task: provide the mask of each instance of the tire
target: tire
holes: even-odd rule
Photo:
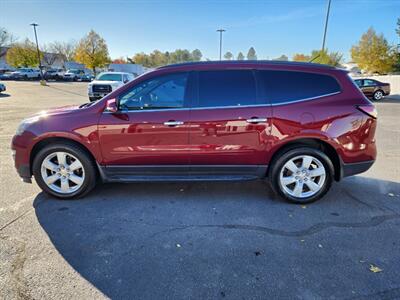
[[[378,101],[379,101],[383,98],[384,94],[382,90],[378,90],[374,92],[373,96],[373,100]]]
[[[89,97],[89,100],[92,102],[98,100],[98,98],[96,97]]]
[[[313,202],[323,197],[329,190],[333,181],[334,169],[332,162],[326,154],[316,149],[312,148],[299,146],[299,148],[293,148],[281,154],[278,158],[273,161],[268,175],[269,175],[271,186],[274,192],[290,203],[304,204]],[[311,157],[311,165],[303,170],[302,166],[305,162],[310,161]],[[312,176],[320,173],[324,170],[324,174],[319,176]],[[288,166],[292,168],[294,172],[290,171]],[[291,165],[290,161],[295,164]],[[299,195],[300,188],[301,190]]]
[[[33,161],[33,174],[36,181],[42,190],[48,194],[61,199],[69,199],[82,197],[91,191],[96,185],[97,170],[94,163],[89,155],[81,147],[68,143],[56,143],[58,144],[49,145],[39,151]],[[58,163],[59,155],[54,153],[65,153],[60,156],[61,158],[65,157],[65,164]],[[46,176],[48,182],[52,182],[52,184],[46,184],[44,176]],[[80,167],[72,171],[73,166],[79,166],[80,162]],[[47,168],[49,160],[52,169]],[[62,186],[62,181],[67,183]]]
[[[27,75],[23,75],[25,76],[23,77],[26,82],[28,80],[28,76]]]

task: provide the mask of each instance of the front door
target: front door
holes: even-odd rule
[[[118,98],[119,113],[103,113],[98,125],[100,142],[103,159],[102,165],[123,167],[148,165],[157,166],[174,165],[187,166],[189,159],[189,113],[187,95],[187,87],[189,79],[189,73],[177,73],[158,76],[138,83]]]
[[[198,98],[195,102],[191,114],[190,142],[192,148],[190,162],[192,168],[202,165],[207,165],[216,170],[220,166],[222,170],[229,166],[233,167],[231,173],[249,168],[267,165],[266,155],[269,132],[269,119],[271,115],[270,105],[261,105],[257,103],[256,80],[254,70],[216,70],[214,71],[199,71],[197,80]]]

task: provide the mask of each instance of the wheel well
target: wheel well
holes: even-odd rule
[[[335,149],[328,143],[318,139],[307,138],[305,139],[300,139],[289,142],[278,149],[273,155],[270,161],[272,163],[282,154],[296,147],[303,146],[311,147],[312,148],[317,149],[325,153],[331,160],[334,167],[334,180],[339,181],[341,177],[341,168],[340,159]]]
[[[80,143],[73,140],[67,138],[57,137],[50,137],[52,138],[47,138],[41,141],[34,145],[30,154],[30,169],[32,175],[32,169],[33,161],[38,152],[45,147],[50,144],[58,143],[71,144],[76,146],[80,148],[87,153],[95,165],[97,165],[96,160],[92,153],[83,145]]]

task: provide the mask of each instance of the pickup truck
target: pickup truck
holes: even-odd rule
[[[40,77],[40,71],[32,68],[21,68],[11,73],[12,78],[15,79],[21,79],[25,80],[32,79],[39,79]]]
[[[118,72],[101,72],[92,82],[88,84],[88,94],[90,101],[94,101],[102,98],[111,92],[122,86],[130,81],[134,79],[134,75],[130,73]]]

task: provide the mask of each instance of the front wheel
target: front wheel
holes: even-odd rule
[[[38,184],[42,190],[49,194],[62,199],[69,199],[83,196],[95,187],[96,180],[96,170],[90,156],[78,146],[71,144],[57,144],[50,145],[42,149],[35,157],[33,163],[33,174]]]
[[[334,169],[331,161],[327,155],[320,151],[312,148],[304,147],[290,150],[284,153],[275,161],[271,167],[269,176],[273,190],[287,201],[294,203],[303,204],[313,202],[324,196],[331,187]]]

